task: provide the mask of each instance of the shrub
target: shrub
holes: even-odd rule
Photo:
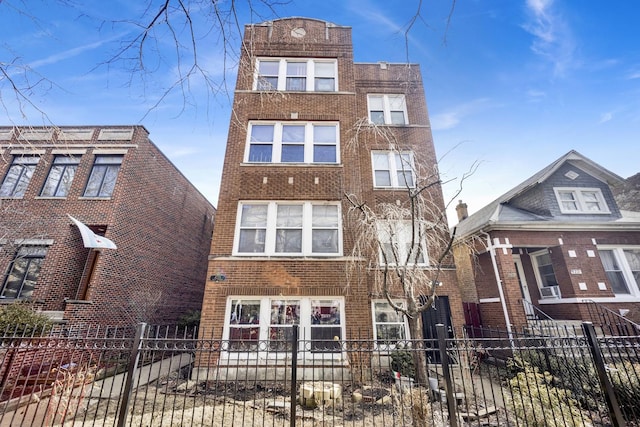
[[[584,426],[582,414],[577,402],[570,391],[553,385],[554,377],[548,372],[542,372],[537,368],[525,361],[517,360],[510,368],[523,369],[508,381],[511,392],[509,404],[518,419],[528,426],[540,427],[549,426],[570,426],[579,427]]]
[[[622,411],[626,415],[633,415],[637,412],[638,404],[640,400],[640,363],[633,363],[628,361],[624,361],[609,365],[609,374],[615,394]]]
[[[201,316],[201,312],[198,310],[189,310],[179,317],[178,322],[178,326],[185,328],[191,328],[199,326]]]
[[[15,302],[7,305],[0,306],[0,334],[19,336],[33,336],[41,335],[50,330],[53,324],[50,318],[43,314],[36,311],[31,303],[25,302]]]
[[[390,356],[391,358],[391,362],[390,366],[393,371],[400,372],[404,376],[411,377],[415,377],[415,367],[413,355],[410,351],[404,350],[399,349],[392,352]]]

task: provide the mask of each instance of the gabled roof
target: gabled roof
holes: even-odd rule
[[[564,164],[568,162],[611,186],[623,183],[625,179],[601,166],[574,150],[573,149],[558,159],[478,211],[456,225],[456,235],[462,237],[474,233],[491,224],[504,223],[535,222],[549,222],[552,218],[534,214],[508,205],[511,200],[546,180]]]

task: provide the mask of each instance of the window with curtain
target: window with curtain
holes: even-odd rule
[[[624,274],[623,267],[616,253],[616,251],[612,250],[599,249],[598,251],[607,279],[612,290],[616,294],[628,294],[631,292]]]

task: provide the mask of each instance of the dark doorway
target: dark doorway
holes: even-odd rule
[[[429,363],[441,363],[440,353],[439,352],[436,325],[441,324],[445,325],[448,338],[454,338],[449,300],[447,296],[438,296],[435,300],[434,304],[427,310],[422,313],[423,338],[425,339],[425,344],[427,348],[427,358]]]

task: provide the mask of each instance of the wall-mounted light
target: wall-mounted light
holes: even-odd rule
[[[218,274],[212,275],[210,276],[210,280],[216,282],[221,282],[226,280],[226,276],[223,270],[219,270]]]

